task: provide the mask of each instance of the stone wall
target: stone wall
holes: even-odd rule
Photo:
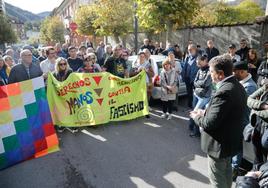
[[[259,50],[262,48],[264,41],[268,41],[268,16],[258,23],[238,25],[224,26],[205,27],[199,28],[187,28],[178,30],[172,33],[171,40],[172,44],[178,44],[182,47],[180,48],[185,50],[188,40],[192,40],[203,47],[205,47],[207,39],[211,39],[214,41],[215,45],[220,51],[222,53],[226,52],[229,44],[234,43],[239,49],[239,42],[241,38],[246,38],[252,48]],[[144,33],[139,33],[138,37],[139,45],[142,45],[144,38],[148,37],[154,41],[157,41],[165,43],[165,32],[158,35],[152,35],[148,36]],[[128,47],[134,47],[134,35],[129,33],[124,39],[120,39],[123,44]],[[107,43],[115,44],[115,43],[111,36],[107,38]]]

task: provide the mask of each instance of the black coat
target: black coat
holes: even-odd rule
[[[208,56],[208,61],[209,61],[214,57],[219,55],[219,50],[217,48],[213,47],[212,49],[208,48],[205,49],[205,51]]]
[[[236,50],[236,54],[240,56],[241,57],[241,61],[247,60],[245,59],[248,57],[248,53],[250,49],[251,48],[246,47],[244,48],[240,48],[237,52]]]
[[[65,81],[73,71],[70,69],[64,74],[62,74],[58,72],[53,72],[53,76],[59,81]]]
[[[260,167],[259,171],[261,171],[261,173],[260,177],[256,178],[247,176],[238,176],[236,182],[236,188],[268,188],[268,162],[266,162]]]
[[[23,81],[38,77],[42,75],[43,74],[41,70],[40,66],[33,63],[30,65],[29,70],[30,74],[29,76],[24,65],[21,63],[22,64],[18,64],[13,67],[12,68],[9,77],[8,82],[9,84]]]
[[[201,133],[201,146],[202,150],[212,157],[219,158],[224,158],[233,156],[242,150],[242,141],[243,137],[242,133],[244,128],[243,123],[244,116],[246,112],[247,108],[247,95],[242,85],[233,77],[231,77],[224,81],[220,87],[215,93],[212,97],[208,107],[204,116],[202,117],[198,117],[194,119],[195,123],[204,129]]]

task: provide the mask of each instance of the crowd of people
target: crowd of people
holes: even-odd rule
[[[40,49],[38,55],[32,46],[24,46],[17,57],[11,46],[0,56],[0,85],[5,85],[30,79],[41,76],[46,80],[50,71],[58,81],[65,81],[72,72],[84,73],[107,72],[122,78],[132,77],[144,70],[146,74],[147,97],[149,101],[154,85],[154,78],[158,75],[161,88],[162,113],[161,118],[171,119],[180,83],[180,76],[186,85],[188,100],[188,106],[191,110],[190,115],[189,128],[191,137],[201,137],[201,148],[207,153],[209,166],[209,178],[213,187],[222,187],[230,188],[233,180],[240,174],[240,167],[243,154],[242,143],[243,139],[252,143],[255,157],[252,171],[259,173],[249,173],[244,177],[252,177],[256,182],[265,169],[260,167],[266,163],[268,146],[268,40],[264,45],[263,50],[260,52],[248,46],[247,40],[241,38],[239,50],[235,44],[229,44],[227,53],[221,54],[214,44],[213,40],[207,40],[207,47],[202,48],[193,41],[189,41],[187,49],[182,50],[178,44],[173,45],[169,42],[164,50],[162,43],[153,43],[148,39],[144,39],[144,43],[137,52],[125,48],[119,44],[113,46],[109,44],[106,45],[101,41],[96,49],[91,46],[82,45],[78,47],[58,43],[54,46],[48,46]],[[158,66],[151,57],[152,54],[168,56],[162,63],[162,71],[158,73]],[[240,182],[248,181],[248,178],[238,178],[237,186],[246,185]],[[132,62],[127,58],[131,55],[137,55],[137,59]],[[65,127],[58,127],[59,132],[65,131]],[[73,132],[78,132],[76,127],[69,129]]]

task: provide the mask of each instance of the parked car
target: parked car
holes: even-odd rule
[[[168,56],[158,55],[151,55],[151,57],[156,64],[158,68],[158,73],[153,78],[154,87],[152,93],[152,98],[155,99],[160,99],[161,97],[160,77],[160,73],[162,70],[162,63],[167,57]],[[186,86],[184,82],[183,83],[182,79],[180,75],[180,81],[178,93],[178,96],[183,96],[187,94],[186,90]],[[130,56],[128,60],[132,63],[137,60],[137,55],[133,55],[135,56]],[[179,59],[178,62],[180,63]]]

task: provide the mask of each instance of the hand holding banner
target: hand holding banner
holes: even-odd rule
[[[85,126],[102,124],[111,121],[119,121],[128,120],[143,116],[148,114],[148,106],[146,90],[146,74],[144,70],[133,78],[123,79],[115,76],[109,73],[72,73],[65,82],[60,82],[55,79],[52,74],[49,74],[48,81],[48,88],[47,95],[51,113],[54,124],[62,126]]]

